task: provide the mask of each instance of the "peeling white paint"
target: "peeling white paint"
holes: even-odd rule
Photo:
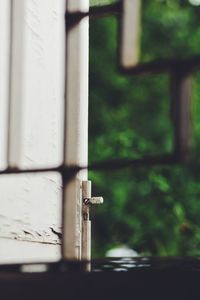
[[[63,132],[65,57],[65,0],[13,0],[11,54],[12,58],[11,73],[11,104],[12,104],[10,125],[11,129],[9,143],[11,147],[9,153],[9,160],[12,166],[17,166],[21,168],[38,168],[56,166],[61,163],[63,156]],[[57,259],[60,248],[60,241],[59,237],[61,222],[61,181],[59,175],[54,173],[44,174],[6,175],[0,177],[0,263],[13,261],[39,259]],[[6,107],[8,103],[9,48],[10,44],[9,26],[11,13],[9,0],[0,0],[0,123],[0,168],[6,166],[6,147],[1,146],[6,144]]]
[[[10,175],[1,176],[0,185],[1,196],[0,201],[1,206],[0,211],[0,263],[2,258],[2,252],[5,247],[6,240],[1,240],[4,238],[14,239],[20,241],[30,241],[34,242],[58,245],[60,244],[61,220],[61,180],[60,175],[53,173],[48,173],[46,174]]]

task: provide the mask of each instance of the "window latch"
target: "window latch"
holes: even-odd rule
[[[103,204],[103,197],[92,197],[91,194],[91,181],[83,181],[82,184],[82,193],[83,203],[84,205],[95,204]]]

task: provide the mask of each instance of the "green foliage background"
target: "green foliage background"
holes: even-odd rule
[[[129,168],[118,172],[90,172],[90,178],[93,182],[93,194],[104,196],[105,202],[103,206],[93,209],[92,215],[93,223],[93,256],[104,256],[106,250],[112,246],[125,243],[143,255],[175,256],[180,255],[200,255],[200,174],[199,163],[200,141],[200,74],[195,73],[193,83],[193,153],[191,162],[186,165]],[[170,110],[169,75],[155,75],[132,78],[120,75],[117,70],[118,19],[113,17],[100,19],[90,22],[90,97],[89,156],[90,162],[113,158],[138,158],[144,155],[165,153],[172,151],[172,131],[170,117]],[[194,7],[186,0],[143,0],[142,5],[141,40],[141,61],[148,61],[160,58],[179,57],[184,57],[200,53],[200,7]],[[102,2],[96,0],[96,5]]]

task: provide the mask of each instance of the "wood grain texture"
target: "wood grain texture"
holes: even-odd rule
[[[141,0],[124,0],[122,1],[123,7],[122,21],[121,28],[121,38],[120,45],[121,43],[120,50],[120,62],[121,66],[125,68],[129,68],[134,66],[138,63],[139,59],[139,52],[140,47],[139,43],[140,33],[140,20]]]
[[[85,166],[88,164],[88,81],[89,39],[89,20],[87,16],[74,26],[67,29],[66,46],[66,53],[67,57],[66,66],[66,111],[65,144],[65,165],[68,166],[72,165]],[[83,170],[77,174],[76,178],[70,181],[68,185],[64,187],[64,199],[63,227],[64,231],[63,242],[63,256],[68,259],[80,259],[82,254],[82,190],[82,180],[87,180],[87,170]],[[69,0],[67,3],[67,8],[72,12],[80,11],[84,12],[89,10],[89,0]]]
[[[7,165],[6,161],[7,157],[7,125],[8,109],[9,93],[10,59],[10,16],[11,0],[0,0],[0,146],[1,144],[0,151],[0,169],[4,169]]]
[[[7,264],[15,263],[38,262],[51,262],[58,261],[60,258],[60,246],[58,245],[54,245],[42,243],[36,243],[28,241],[22,241],[5,238],[1,238],[0,241],[0,263],[2,264],[9,263]]]
[[[12,12],[12,55],[11,78],[11,105],[9,150],[9,161],[12,166],[27,167],[37,167],[57,165],[61,163],[62,159],[63,129],[64,82],[65,48],[65,27],[64,23],[65,1],[63,0],[58,1],[54,0],[50,1],[46,0],[42,1],[36,0],[14,0]]]
[[[11,253],[13,252],[13,257],[18,257],[15,253],[15,248],[12,248],[12,243],[8,240],[11,239],[19,242],[23,241],[30,242],[26,244],[22,244],[22,252],[18,251],[19,256],[19,260],[23,259],[24,251],[26,245],[29,250],[30,258],[35,255],[36,243],[59,247],[61,235],[61,180],[59,175],[51,173],[46,173],[48,174],[10,175],[1,176],[0,185],[1,195],[0,204],[1,202],[0,217],[0,263],[4,259],[6,259],[6,244],[7,246],[7,253],[12,257]],[[20,247],[20,243],[16,245],[18,250]],[[31,252],[30,244],[34,244]]]
[[[65,9],[65,0],[13,0],[11,9],[9,0],[0,0],[0,20],[1,24],[0,47],[0,62],[5,63],[0,65],[0,83],[4,90],[0,89],[0,143],[4,145],[6,140],[6,126],[2,124],[6,123],[6,106],[8,102],[8,90],[7,92],[9,65],[9,48],[11,44],[11,80],[10,91],[11,101],[9,151],[9,163],[20,168],[33,168],[55,166],[61,163],[63,156],[63,131],[64,97],[65,89],[64,85],[65,69],[65,23],[64,19]],[[9,175],[0,176],[0,263],[11,259],[16,260],[46,258],[57,259],[57,252],[60,247],[61,217],[61,180],[59,175],[51,172],[43,174]],[[0,153],[0,166],[5,165],[5,149],[1,146]],[[10,37],[9,24],[12,29],[12,38]],[[12,24],[10,24],[10,14],[12,18]],[[39,253],[41,248],[41,256]]]

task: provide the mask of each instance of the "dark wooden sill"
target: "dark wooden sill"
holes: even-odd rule
[[[132,299],[200,299],[200,270],[198,257],[191,259],[165,259],[149,261],[149,260],[142,264],[140,258],[138,264],[136,259],[136,266],[131,268],[128,263],[123,262],[124,268],[120,262],[117,269],[117,259],[106,261],[97,261],[92,263],[93,272],[87,272],[83,271],[83,265],[73,264],[67,267],[62,263],[50,264],[49,271],[41,273],[40,272],[32,273],[24,273],[19,271],[20,265],[0,266],[0,299],[25,299],[29,300],[36,299],[71,299],[103,300],[121,299],[119,300]]]

